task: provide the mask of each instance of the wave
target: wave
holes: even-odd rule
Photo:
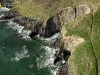
[[[10,9],[5,7],[1,7],[0,9],[0,13],[2,11],[9,11]]]
[[[43,38],[38,35],[36,37],[41,40],[49,43],[50,44],[54,43],[58,37],[60,33],[55,33],[54,35],[48,38]]]
[[[53,64],[54,59],[54,55],[57,49],[51,48],[47,46],[43,46],[44,49],[45,47],[46,52],[41,55],[39,59],[38,57],[36,61],[37,61],[37,66],[40,68],[48,67],[51,68],[51,72],[52,73],[54,74],[52,75],[56,75],[56,70],[58,69],[52,69],[53,68],[58,67]],[[8,24],[7,22],[8,28],[12,28],[13,30],[17,31],[17,33],[21,35],[23,39],[31,39],[29,36],[29,35],[31,32],[32,31],[24,30],[22,29],[25,27],[20,25],[16,23],[15,24],[12,20],[8,20]],[[17,61],[17,62],[23,58],[26,58],[27,56],[27,58],[31,56],[29,55],[28,54],[28,48],[27,50],[26,46],[23,46],[21,51],[16,51],[15,53],[15,57],[11,58],[11,61]],[[59,33],[57,33],[52,36],[48,38],[40,38],[39,35],[37,36],[39,39],[49,43],[50,44],[56,41],[56,37],[57,39],[59,35]],[[8,11],[11,10],[5,7],[1,7],[3,8],[0,8],[0,12],[4,11]],[[29,67],[31,68],[35,65],[32,64],[30,64]],[[0,17],[4,16],[4,15],[3,13]],[[42,57],[44,60],[41,60]],[[45,54],[45,58],[44,56]]]
[[[37,64],[40,69],[45,67],[49,67],[49,69],[50,69],[52,74],[55,75],[56,75],[56,70],[54,68],[58,67],[56,66],[55,66],[53,62],[54,62],[54,55],[57,49],[51,48],[47,46],[43,46],[44,49],[45,47],[46,52],[44,53],[38,58],[37,59],[36,61],[41,63],[37,63]],[[43,61],[42,59],[43,57]],[[45,56],[44,57],[44,55],[45,55]]]
[[[40,68],[40,69],[44,67],[48,67],[52,69],[51,70],[51,73],[53,73],[53,75],[56,75],[56,70],[54,69],[51,68],[53,68],[57,67],[53,64],[54,59],[54,55],[57,49],[51,48],[47,46],[44,46],[44,47],[46,51],[44,55],[43,53],[39,59],[38,57],[37,60],[36,59],[38,68]],[[29,35],[31,32],[32,31],[24,30],[23,31],[24,26],[18,25],[20,24],[15,23],[11,20],[8,20],[7,24],[8,26],[8,28],[12,28],[13,30],[17,31],[18,34],[22,36],[22,39],[31,39],[29,36]],[[21,51],[17,52],[15,52],[15,57],[11,58],[11,61],[17,61],[17,62],[23,58],[27,57],[28,58],[29,57],[27,48],[26,47],[26,46],[21,47],[23,48]],[[57,33],[55,34],[49,38],[40,38],[39,35],[37,37],[42,40],[48,42],[50,44],[56,41],[56,37],[57,39],[59,35],[59,33]],[[33,64],[30,64],[29,67],[32,68],[33,66]],[[41,59],[42,58],[44,58],[44,60],[42,60]],[[42,56],[45,55],[45,57]],[[40,59],[41,60],[41,61],[40,63]]]
[[[1,7],[0,10],[0,18],[4,16],[4,13],[10,10],[11,9],[9,9],[5,7]]]
[[[10,59],[12,60],[10,61],[17,61],[17,62],[23,58],[27,57],[28,58],[29,57],[27,48],[25,47],[27,46],[23,46],[22,49],[22,51],[15,52],[15,57]]]
[[[18,25],[20,24],[15,23],[11,20],[8,20],[8,21],[7,25],[11,28],[18,32],[18,34],[19,34],[23,37],[21,38],[28,40],[26,39],[30,39],[29,35],[31,32],[32,31],[24,30],[23,31],[24,26]]]
[[[1,16],[0,14],[0,18],[4,16],[4,14],[2,14]]]
[[[54,60],[54,55],[57,50],[58,49],[51,48],[47,46],[43,46],[44,49],[45,47],[46,52],[42,54],[41,54],[40,58],[37,58],[36,62],[37,60],[37,65],[39,69],[46,67],[47,67],[51,68],[51,72],[52,73],[54,74],[52,75],[56,75],[56,70],[54,70],[57,69],[57,68],[58,67],[53,64]],[[18,35],[19,33],[22,37],[23,35],[23,39],[26,39],[30,38],[31,39],[29,36],[29,34],[32,32],[25,30],[23,30],[24,26],[18,25],[20,24],[15,23],[11,20],[9,20],[7,24],[8,26],[18,32]],[[29,57],[28,53],[28,49],[27,51],[26,46],[22,47],[25,48],[23,50],[15,53],[15,57],[10,60],[14,61],[12,60],[18,61],[22,59],[22,58]],[[59,33],[57,33],[55,34],[49,38],[40,38],[39,35],[37,36],[38,38],[39,39],[43,41],[48,42],[50,44],[56,41],[56,37],[57,39],[59,35]],[[32,68],[33,66],[33,64],[30,64],[29,67]],[[43,60],[40,59],[43,58]],[[56,68],[54,69],[52,69],[52,68]]]

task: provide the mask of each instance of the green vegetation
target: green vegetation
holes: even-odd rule
[[[97,66],[99,71],[100,69],[100,32],[99,34],[100,30],[100,7],[97,12],[94,15],[94,18],[92,18],[92,16],[93,14],[91,13],[81,18],[76,19],[75,21],[70,23],[66,25],[65,25],[67,33],[66,32],[66,36],[72,35],[76,35],[82,38],[84,38],[85,41],[75,49],[75,50],[70,57],[69,61],[70,63],[70,68],[72,75],[96,75],[96,72]],[[100,2],[100,0],[24,0],[22,3],[15,7],[13,9],[18,11],[22,16],[30,18],[42,19],[46,19],[46,20],[51,16],[61,9],[68,6],[73,6],[78,5],[84,3],[86,3],[90,5],[90,7],[93,3],[95,4],[99,2]],[[96,56],[98,62],[97,61],[96,63],[95,54]],[[92,28],[91,30],[91,26],[92,24]],[[92,46],[93,44],[93,48]],[[96,64],[98,63],[98,65]]]
[[[96,55],[99,61],[100,59],[100,8],[94,15],[94,21],[93,19],[94,25],[93,23],[93,28],[92,33],[93,31],[92,36],[93,44]]]
[[[84,2],[87,2],[89,5],[91,2],[95,3],[99,1],[100,2],[99,0],[21,0],[21,4],[20,4],[17,6],[13,8],[16,9],[22,16],[31,18],[42,19],[47,19],[54,14],[63,8],[67,7],[68,6],[73,6],[81,4]]]
[[[92,41],[94,48],[95,53],[98,60],[98,72],[99,70],[98,74],[100,74],[100,6],[98,10],[94,15],[94,17],[93,24],[94,22],[92,32],[93,32],[92,35]]]
[[[58,0],[26,0],[21,3],[23,4],[20,4],[17,6],[13,8],[16,9],[22,16],[31,18],[42,19],[47,19],[56,12],[61,9],[67,6],[72,4],[70,0],[70,2],[68,2],[64,0],[65,1],[60,0],[56,1]]]
[[[65,26],[67,31],[66,36],[71,35],[77,35],[85,40],[84,43],[77,47],[73,53],[72,54],[69,60],[70,64],[70,69],[72,74],[77,75],[97,75],[97,70],[99,75],[100,67],[100,32],[99,34],[100,30],[100,7],[97,12],[94,15],[94,19],[92,13],[89,14],[81,18],[76,19],[75,21],[70,23],[66,25]],[[92,24],[92,28],[91,26]]]

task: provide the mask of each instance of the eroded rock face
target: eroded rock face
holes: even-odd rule
[[[74,52],[75,47],[82,43],[84,40],[84,39],[77,36],[71,35],[73,36],[68,36],[64,39],[62,43],[63,43],[63,48],[66,49],[70,50],[72,54],[73,50]]]
[[[45,28],[45,37],[49,37],[53,35],[58,32],[60,32],[60,31],[62,27],[62,26],[75,19],[75,9],[72,8],[72,7],[69,7],[65,8],[60,11],[53,16],[49,19],[48,18],[47,24]]]
[[[63,25],[67,24],[71,21],[75,20],[76,18],[81,17],[89,13],[90,12],[90,8],[86,5],[80,5],[73,8],[74,7],[67,7],[61,10],[53,16],[52,17],[48,19],[47,24],[45,28],[45,37],[49,37],[55,34],[56,33],[61,31]]]
[[[65,24],[67,24],[71,21],[75,20],[77,18],[89,13],[90,12],[90,8],[86,5],[78,5],[80,6],[72,7],[67,7],[63,9],[62,9],[47,20],[45,28],[42,28],[42,26],[44,22],[44,20],[40,19],[42,20],[30,19],[22,16],[16,11],[9,11],[6,15],[1,18],[2,19],[13,19],[13,21],[21,25],[25,26],[24,29],[26,29],[30,30],[34,33],[37,33],[44,37],[50,37],[56,33],[60,32],[62,28]]]
[[[76,6],[76,17],[80,17],[90,13],[90,8],[86,5],[78,5],[80,6]]]
[[[37,35],[38,34],[39,34],[44,37],[49,37],[53,35],[58,32],[61,32],[62,27],[66,24],[67,24],[72,21],[79,17],[81,17],[90,12],[90,8],[86,5],[80,5],[73,8],[74,7],[67,7],[61,10],[57,13],[52,16],[52,17],[47,20],[46,27],[44,28],[42,28],[44,22],[43,20],[39,20],[31,19],[23,17],[18,13],[15,11],[7,13],[6,15],[1,18],[2,19],[13,19],[13,21],[19,24],[24,26],[24,29],[29,30],[33,33],[30,34],[30,37],[33,37]],[[55,64],[61,60],[62,58],[66,58],[67,56],[69,57],[72,52],[73,52],[75,47],[84,41],[84,39],[82,38],[80,38],[76,36],[72,35],[73,36],[70,36],[62,38],[57,38],[57,40],[54,44],[53,42],[53,46],[58,47],[59,49],[59,50],[55,56],[54,64]],[[68,75],[68,64],[65,64],[65,65],[61,67],[57,73],[59,73],[56,75]]]
[[[43,30],[42,26],[44,22],[44,20],[42,20],[30,19],[22,16],[16,11],[10,11],[7,13],[1,18],[2,20],[11,19],[16,23],[18,23],[20,25],[24,26],[24,29],[27,30],[31,31],[32,33],[31,32],[30,37],[33,37],[37,35],[38,34],[43,35],[44,33],[44,28]]]
[[[55,74],[58,75],[70,75],[69,72],[68,68],[69,69],[68,63],[66,61],[65,65],[58,69],[57,73]]]
[[[62,66],[57,70],[56,75],[70,75],[69,68],[69,67],[68,63],[69,65],[68,61],[69,57],[73,51],[74,51],[75,47],[82,43],[84,40],[84,39],[77,36],[71,35],[73,36],[68,36],[63,39],[62,37],[62,40],[60,50],[56,52],[56,57],[54,61],[54,65],[55,64],[62,60],[63,59],[67,60],[66,61],[63,65],[64,66]]]
[[[57,51],[55,55],[54,65],[55,64],[56,65],[59,61],[63,59],[68,60],[68,59],[71,54],[72,53],[68,50],[62,49],[59,50],[61,51]]]

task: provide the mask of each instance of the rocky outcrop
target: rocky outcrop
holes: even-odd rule
[[[66,24],[70,21],[74,20],[75,18],[75,9],[71,7],[66,7],[68,8],[65,8],[60,11],[50,18],[48,19],[47,24],[45,28],[45,37],[49,37],[53,35],[55,34],[53,33],[61,32],[59,31],[63,28],[61,27]]]
[[[24,26],[24,30],[28,30],[31,31],[30,37],[33,37],[37,35],[38,34],[43,35],[44,34],[44,30],[42,26],[43,26],[44,20],[42,20],[30,19],[22,16],[16,11],[10,11],[4,15],[1,19],[3,20],[7,19],[11,19],[16,23],[17,23],[22,26]]]
[[[21,16],[18,12],[14,10],[15,11],[9,11],[6,15],[1,18],[4,19],[13,19],[13,21],[19,24],[24,26],[24,30],[25,29],[31,30],[31,32],[34,32],[30,35],[35,36],[32,34],[36,33],[34,34],[39,34],[44,37],[49,37],[55,34],[56,33],[60,32],[62,28],[65,24],[67,24],[71,21],[75,20],[77,18],[89,13],[90,12],[90,8],[86,5],[78,5],[80,6],[72,7],[67,7],[61,10],[48,19],[46,23],[46,25],[43,29],[43,24],[45,21],[41,19],[42,20],[31,19]]]
[[[72,7],[67,7],[61,10],[55,14],[54,13],[54,17],[53,15],[52,17],[48,19],[47,24],[45,28],[45,37],[49,37],[55,34],[56,33],[61,31],[62,27],[66,24],[67,24],[71,21],[75,20],[77,18],[85,15],[89,13],[90,12],[90,8],[86,5],[78,5],[80,6]]]
[[[82,43],[84,40],[84,39],[77,36],[71,35],[72,36],[67,36],[64,40],[63,38],[62,44],[63,42],[63,48],[66,49],[70,50],[72,54],[73,50],[74,52],[75,47]]]
[[[69,67],[67,61],[64,66],[60,67],[57,71],[56,75],[70,75],[69,70],[68,71]]]
[[[61,34],[63,35],[62,38],[58,39],[60,38],[56,39],[59,41],[57,41],[53,44],[57,47],[60,46],[59,52],[58,50],[55,55],[56,55],[56,57],[54,61],[54,65],[55,64],[62,60],[63,59],[67,60],[66,61],[65,65],[64,63],[63,66],[58,69],[57,74],[58,75],[70,75],[69,72],[68,67],[69,69],[68,64],[68,59],[69,57],[74,50],[76,46],[77,46],[84,41],[84,39],[77,36],[73,36],[75,35],[65,37],[64,34],[65,36],[65,31],[64,33],[62,31]],[[67,8],[63,9],[63,10],[63,14],[66,16],[64,16],[59,13],[60,15],[58,15],[58,14],[57,12],[56,16],[51,17],[55,19],[52,19],[53,24],[52,25],[50,24],[49,26],[53,26],[59,24],[58,26],[61,26],[59,27],[54,28],[57,29],[58,32],[58,30],[61,31],[61,30],[64,25],[65,24],[69,23],[69,22],[74,20],[75,19],[79,17],[81,17],[89,13],[90,12],[90,8],[85,5],[79,5],[81,6],[77,6],[74,8],[69,7]],[[53,30],[51,31],[52,30],[48,30],[48,27],[47,28],[47,34],[48,34],[48,31],[49,33],[54,32]],[[58,45],[58,43],[60,40],[60,45]],[[47,35],[48,38],[48,36],[52,36],[51,35]],[[64,9],[68,9],[66,10]],[[61,13],[62,11],[60,11]],[[66,11],[66,13],[64,12]],[[67,59],[65,59],[66,57]],[[48,26],[48,23],[47,25]],[[56,30],[55,31],[56,32]]]
[[[68,50],[62,49],[61,48],[59,52],[58,50],[55,54],[55,58],[54,62],[55,66],[60,60],[62,60],[63,57],[65,60],[69,60],[68,59],[71,54],[72,53]]]
[[[72,7],[67,7],[61,10],[55,14],[47,20],[46,25],[47,26],[43,27],[45,21],[41,19],[42,20],[31,19],[21,16],[18,12],[14,11],[11,11],[6,14],[6,15],[1,18],[2,19],[13,19],[14,22],[19,24],[23,26],[24,26],[25,31],[26,30],[30,30],[31,32],[32,33],[28,36],[32,37],[37,36],[35,35],[39,34],[44,37],[49,37],[55,34],[56,33],[61,32],[62,28],[65,24],[67,24],[72,21],[79,17],[81,17],[89,13],[90,12],[90,8],[86,5],[78,5],[80,6]],[[51,43],[51,47],[59,48],[55,55],[54,65],[55,64],[56,64],[61,60],[63,59],[68,60],[68,59],[71,54],[71,52],[73,52],[75,47],[79,44],[83,42],[84,40],[84,39],[74,36],[62,37],[62,36],[58,38],[55,40],[57,41],[52,44]],[[66,61],[67,64],[65,64],[61,67],[57,73],[59,73],[56,75],[68,75],[68,64]]]

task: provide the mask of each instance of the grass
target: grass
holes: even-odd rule
[[[65,25],[67,31],[66,36],[72,35],[76,35],[82,38],[84,38],[85,42],[77,47],[70,57],[69,61],[70,63],[70,69],[72,74],[77,75],[96,75],[96,65],[97,67],[94,55],[92,49],[93,51],[90,40],[91,39],[90,36],[91,36],[90,34],[91,28],[92,18],[92,14],[88,14],[90,15],[87,15],[84,17],[77,19],[73,22],[69,23],[70,24]],[[98,32],[97,29],[100,30],[100,27],[96,26],[93,26],[93,28],[96,27],[98,27],[94,29],[97,31],[93,31],[94,34],[92,34],[94,37],[95,38],[91,41],[95,42],[95,46],[93,43],[93,47],[95,48],[95,55],[96,53],[98,60],[100,57],[100,53],[99,55],[100,51],[99,53],[100,49],[99,51],[100,47],[99,49],[98,46],[100,45],[99,40],[95,40],[97,39],[100,39],[99,36],[100,38],[100,35],[97,35],[96,33]],[[97,20],[94,15],[94,21],[96,20],[97,22]],[[99,16],[96,17],[99,19],[98,22],[100,21]],[[100,14],[99,12],[98,14]],[[97,23],[96,21],[95,23]],[[98,48],[98,50],[96,49]]]
[[[94,22],[93,29],[92,38],[95,52],[98,59],[99,61],[100,59],[100,8],[94,15]]]
[[[14,9],[16,9],[22,16],[30,18],[42,19],[46,19],[46,20],[57,12],[63,8],[67,7],[68,6],[73,6],[81,4],[85,2],[89,3],[90,2],[97,3],[99,1],[100,2],[99,0],[23,0],[23,2],[17,6],[14,7]]]
[[[94,15],[93,25],[92,32],[92,38],[90,34],[91,30],[92,16],[91,18],[92,14],[90,12],[90,14],[85,16],[81,18],[79,18],[72,22],[66,25],[65,24],[66,32],[67,30],[66,36],[72,35],[76,35],[82,38],[84,38],[85,41],[83,42],[84,43],[75,48],[75,50],[70,57],[69,61],[70,63],[70,68],[72,75],[96,75],[96,65],[97,67],[94,55],[92,50],[93,50],[94,47],[94,52],[96,56],[96,57],[98,60],[98,69],[100,72],[100,7],[97,12]],[[78,5],[84,3],[96,3],[100,2],[100,0],[80,0],[82,1],[78,0],[24,0],[24,2],[23,2],[17,6],[16,5],[13,9],[17,10],[22,16],[30,18],[43,19],[47,20],[50,16],[54,15],[56,12],[65,7],[69,6],[73,6]],[[92,39],[92,42],[93,48],[92,48],[90,39]]]
[[[22,16],[30,18],[43,19],[47,19],[51,16],[56,12],[61,9],[69,5],[72,5],[72,1],[68,1],[68,0],[67,1],[65,0],[61,1],[63,0],[26,0],[24,1],[20,4],[19,5],[14,7],[14,9],[16,9]]]
[[[98,60],[98,71],[100,71],[100,6],[98,10],[94,15],[94,17],[93,24],[94,22],[93,27],[92,33],[93,31],[92,36],[92,41],[94,48],[95,53]],[[100,72],[98,72],[98,75],[100,74]]]

